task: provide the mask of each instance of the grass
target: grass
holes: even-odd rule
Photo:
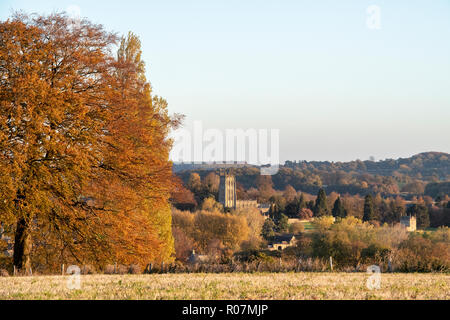
[[[314,225],[311,221],[306,221],[302,222],[302,223],[304,227],[305,232],[307,233],[311,232],[316,229]]]
[[[381,289],[370,290],[365,286],[369,275],[364,273],[257,273],[255,274],[165,274],[143,275],[91,275],[81,276],[81,288],[77,290],[70,290],[67,286],[68,276],[16,277],[0,278],[0,299],[36,299],[40,300],[51,299],[123,299],[178,300],[191,299],[195,300],[236,299],[293,299],[297,300],[340,299],[450,299],[450,274],[381,274]]]

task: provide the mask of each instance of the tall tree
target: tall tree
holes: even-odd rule
[[[292,202],[290,201],[294,200],[297,195],[297,193],[295,189],[290,185],[287,185],[283,193],[283,197],[285,198],[287,202]]]
[[[145,81],[137,43],[128,47],[129,40],[123,40],[117,59],[111,53],[111,48],[116,42],[116,36],[83,19],[78,26],[69,25],[66,15],[55,14],[48,16],[32,16],[18,15],[0,24],[0,170],[2,174],[0,181],[0,220],[15,226],[14,265],[20,269],[29,269],[32,258],[46,257],[45,263],[51,268],[65,262],[101,264],[114,261],[143,263],[156,259],[169,259],[173,253],[168,202],[171,186],[171,165],[167,158],[171,141],[167,137],[169,128],[176,123],[167,116],[166,104],[162,99],[150,96],[150,85]]]
[[[271,240],[275,235],[275,230],[276,226],[272,219],[268,218],[270,219],[266,219],[263,225],[261,234],[263,238],[267,240]]]
[[[344,218],[347,216],[347,212],[346,209],[345,209],[340,197],[338,197],[335,202],[333,207],[332,212],[333,217],[338,218]]]
[[[298,201],[298,210],[300,211],[302,209],[307,208],[307,204],[305,200],[305,198],[303,194],[303,192],[300,196],[299,200]]]
[[[317,196],[314,208],[314,214],[317,218],[318,217],[329,215],[329,210],[328,210],[326,194],[324,189],[322,188],[321,188],[318,193],[318,196]]]
[[[287,216],[283,214],[281,214],[281,215],[277,221],[276,222],[276,228],[277,232],[278,232],[282,233],[287,232],[289,225],[289,220]]]
[[[375,213],[373,201],[373,198],[371,194],[369,194],[365,196],[364,206],[363,221],[367,222],[375,220]]]
[[[194,194],[198,194],[201,190],[202,185],[201,180],[201,178],[199,174],[195,172],[192,172],[189,177],[188,184],[187,182],[187,186]]]
[[[117,56],[116,69],[116,76],[112,82],[112,87],[116,88],[111,102],[112,115],[109,120],[106,138],[107,154],[104,159],[104,169],[108,174],[109,178],[117,176],[121,187],[131,195],[130,200],[131,207],[134,212],[138,212],[148,219],[150,225],[154,230],[159,246],[152,248],[144,255],[148,261],[172,261],[174,250],[173,238],[171,232],[171,211],[169,203],[170,193],[173,188],[172,169],[172,164],[169,160],[171,141],[168,137],[170,129],[178,124],[178,119],[169,117],[167,109],[167,102],[160,97],[152,95],[151,86],[146,80],[145,71],[145,65],[141,58],[142,54],[140,39],[130,32],[127,37],[122,37]],[[119,188],[120,193],[114,194],[115,198],[120,199],[122,192]]]

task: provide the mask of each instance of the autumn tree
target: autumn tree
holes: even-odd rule
[[[275,192],[273,188],[273,184],[271,176],[269,176],[259,175],[256,180],[256,184],[259,191],[259,201],[262,202],[266,202],[270,199],[269,198],[273,196]]]
[[[241,242],[247,239],[249,231],[248,225],[246,220],[243,216],[238,216],[216,212],[201,211],[201,212],[196,213],[194,220],[194,237],[200,249],[205,252],[210,244],[214,240],[218,240],[226,247],[232,250],[238,249]]]
[[[140,44],[134,35],[122,40],[118,56],[114,57],[111,49],[118,39],[115,35],[86,20],[72,26],[64,14],[54,14],[49,16],[32,16],[18,15],[0,24],[0,170],[2,174],[0,180],[0,221],[15,226],[14,265],[19,269],[29,269],[33,257],[45,257],[50,267],[66,262],[101,264],[112,261],[145,263],[153,259],[171,259],[173,248],[168,201],[171,189],[171,164],[167,159],[171,142],[167,137],[169,128],[176,123],[167,114],[167,105],[164,100],[151,96],[151,87],[145,80],[143,63],[140,59]]]
[[[287,185],[283,193],[283,197],[285,198],[287,202],[290,202],[294,200],[297,195],[297,194],[296,190],[290,185]]]
[[[223,211],[223,205],[218,202],[213,198],[205,198],[202,204],[201,209],[205,211]]]
[[[262,216],[258,208],[244,208],[237,211],[236,215],[245,217],[248,225],[249,230],[248,239],[244,241],[241,245],[241,249],[259,249],[262,242],[261,231],[264,224],[265,220],[264,216]]]
[[[184,210],[188,210],[192,211],[197,205],[195,198],[193,193],[184,186],[183,183],[179,177],[174,176],[174,187],[171,194],[171,202],[176,209]]]
[[[267,240],[270,240],[275,236],[275,232],[276,226],[272,219],[268,218],[269,219],[266,219],[263,225],[261,233],[262,237]]]
[[[196,194],[200,192],[202,187],[201,178],[199,174],[195,172],[192,172],[189,177],[188,184],[187,182],[187,187],[193,192]]]
[[[203,186],[205,190],[209,195],[214,195],[217,199],[218,195],[220,181],[220,177],[216,174],[217,173],[211,172],[204,178],[203,182]]]
[[[313,218],[314,214],[311,209],[305,208],[301,208],[298,214],[298,218],[300,218],[302,220],[309,220]]]

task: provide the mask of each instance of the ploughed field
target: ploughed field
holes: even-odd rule
[[[371,275],[364,273],[272,273],[232,274],[163,274],[141,275],[88,275],[80,276],[78,283],[76,278],[65,276],[0,277],[0,299],[152,299],[171,299],[192,299],[196,300],[211,299],[306,299],[450,299],[450,274],[382,274],[379,282],[380,288],[376,289],[377,279],[372,277],[369,281],[370,290],[367,285],[368,279]]]

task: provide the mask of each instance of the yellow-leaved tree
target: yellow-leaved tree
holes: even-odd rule
[[[99,266],[109,263],[146,263],[156,261],[171,261],[173,253],[170,210],[168,201],[172,187],[171,162],[167,159],[172,142],[168,138],[169,129],[178,124],[178,119],[169,117],[166,101],[151,94],[151,85],[147,82],[138,38],[132,34],[122,40],[116,57],[112,52],[118,37],[85,20],[73,25],[65,14],[53,14],[49,16],[36,16],[16,15],[0,25],[0,223],[10,227],[14,235],[14,265],[20,269],[28,269],[33,265],[44,270],[56,270],[61,263],[93,264]]]

